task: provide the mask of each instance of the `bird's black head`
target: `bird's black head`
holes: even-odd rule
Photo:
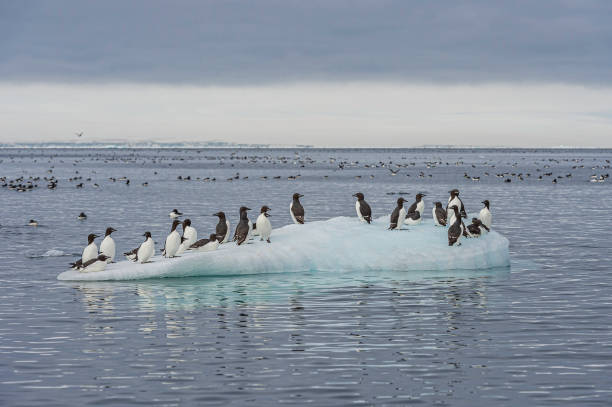
[[[481,221],[477,218],[472,218],[472,224],[477,225],[477,226],[481,225]]]
[[[449,192],[452,197],[459,196],[459,190],[457,189],[453,189],[449,191]]]
[[[209,239],[209,241],[213,242],[213,241],[217,240],[217,235],[213,233],[214,234],[210,234]]]
[[[183,229],[184,228],[191,225],[191,223],[190,219],[185,219],[182,224],[183,225]]]
[[[436,208],[440,208],[442,207],[442,203],[438,201],[434,203],[434,204]]]
[[[105,236],[107,236],[112,235],[110,234],[116,231],[114,228],[111,227],[109,227],[106,229]]]
[[[261,207],[261,211],[260,212],[264,214],[265,214],[272,209],[268,208],[270,207],[264,205],[264,206]]]
[[[299,198],[305,196],[303,195],[298,193],[294,193],[293,195],[293,199],[295,200],[299,200]]]
[[[364,194],[360,192],[353,194],[353,197],[355,197],[359,200],[363,200],[364,198]]]
[[[89,244],[93,243],[93,241],[99,236],[94,234],[89,234],[88,237],[88,242]]]
[[[489,204],[490,205],[488,200],[485,200],[481,202],[486,206],[484,207],[489,208]]]
[[[96,258],[100,261],[105,261],[110,258],[104,254],[101,254]]]
[[[219,219],[225,219],[225,215],[224,212],[220,211],[221,212],[218,212],[212,215],[215,216],[219,217]]]
[[[427,196],[423,193],[417,193],[416,196],[416,200],[419,201],[425,196]]]
[[[148,231],[147,231],[142,235],[147,239],[152,237],[150,232]]]
[[[406,200],[402,197],[400,197],[399,199],[398,197],[397,204],[398,206],[402,206],[403,204]]]
[[[252,209],[249,208],[244,206],[241,206],[239,212],[241,213],[245,212]]]
[[[79,215],[79,217],[86,217],[86,214],[83,212],[82,211]]]
[[[171,232],[172,231],[174,231],[178,226],[181,222],[177,219],[175,219],[172,224]]]

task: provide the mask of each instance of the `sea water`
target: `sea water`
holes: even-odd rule
[[[611,259],[608,235],[611,225],[610,182],[589,182],[609,172],[610,150],[362,150],[46,149],[3,149],[0,153],[0,178],[41,177],[31,192],[0,189],[0,401],[5,405],[145,404],[150,405],[268,405],[280,403],[326,405],[435,403],[453,405],[607,405],[612,396]],[[145,230],[151,231],[160,249],[171,225],[168,213],[175,207],[189,217],[202,238],[212,232],[217,219],[210,215],[222,209],[235,227],[240,205],[252,207],[252,221],[263,204],[271,207],[273,228],[290,224],[289,205],[292,193],[301,192],[307,222],[355,216],[354,192],[363,192],[376,218],[390,214],[399,195],[411,203],[417,191],[426,193],[425,222],[431,222],[432,201],[446,202],[449,189],[457,187],[469,213],[477,213],[485,198],[491,202],[494,230],[509,239],[511,267],[473,270],[348,269],[218,277],[191,277],[108,282],[63,282],[56,279],[80,254],[89,233],[103,234],[106,227],[114,226],[118,254],[138,246]],[[58,188],[49,191],[42,177],[59,178]],[[39,227],[25,226],[30,217],[39,221]],[[388,170],[396,164],[403,165],[395,176]],[[392,235],[416,233],[419,226]],[[89,216],[85,221],[76,220],[82,210]]]

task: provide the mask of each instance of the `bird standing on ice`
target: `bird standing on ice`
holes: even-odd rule
[[[109,263],[113,262],[115,255],[116,251],[116,247],[114,239],[111,236],[112,233],[116,231],[113,227],[108,227],[105,233],[105,237],[101,243],[100,248],[100,253],[104,254],[108,257],[107,261]]]
[[[449,209],[451,209],[454,213],[453,217],[454,221],[450,226],[448,230],[448,238],[449,246],[453,246],[455,244],[460,245],[461,243],[459,241],[464,233],[464,226],[460,216],[458,207],[456,205],[452,205]]]
[[[450,195],[447,206],[447,213],[448,225],[452,225],[454,222],[454,218],[453,220],[454,213],[450,206],[457,206],[461,218],[467,218],[467,216],[463,203],[459,197],[459,189],[454,189],[449,191]]]
[[[175,257],[180,245],[182,241],[181,237],[176,229],[181,222],[176,218],[173,222],[170,234],[166,237],[165,247],[162,251],[162,256],[169,258]]]
[[[292,202],[290,205],[290,214],[292,219],[295,224],[304,224],[305,211],[298,198],[305,196],[298,193],[293,194]]]
[[[391,215],[390,220],[390,225],[388,229],[393,230],[400,230],[404,222],[406,215],[406,211],[403,206],[405,199],[401,197],[397,201],[397,205]]]
[[[190,219],[185,219],[182,224],[183,228],[183,237],[184,239],[179,248],[176,254],[177,256],[181,254],[185,251],[189,249],[191,245],[197,241],[197,232],[195,228],[191,226],[191,222]]]
[[[129,260],[136,262],[145,263],[153,256],[154,252],[154,242],[151,236],[151,233],[147,231],[142,235],[145,236],[145,241],[137,248],[129,252],[124,253]]]
[[[447,214],[443,207],[441,202],[437,201],[436,203],[435,201],[435,207],[432,209],[432,213],[434,221],[434,225],[439,226],[446,226],[447,218],[446,219]]]
[[[262,241],[265,240],[270,244],[270,237],[272,229],[271,223],[268,217],[270,216],[267,212],[271,210],[268,206],[264,206],[261,208],[261,212],[256,221],[256,229],[258,232]]]
[[[88,244],[83,251],[81,260],[82,264],[84,264],[88,261],[92,259],[94,259],[98,257],[98,248],[96,244],[94,242],[95,238],[100,237],[97,235],[93,234],[89,234],[88,237]]]
[[[248,217],[247,211],[251,209],[244,206],[240,208],[240,220],[236,228],[233,240],[239,245],[240,245],[246,241],[248,237],[251,232],[251,223]]]
[[[229,239],[230,229],[230,225],[229,220],[226,219],[225,213],[221,211],[213,214],[219,218],[218,224],[216,226],[216,230],[217,240],[221,243],[226,243]]]
[[[370,225],[372,218],[371,208],[369,205],[364,199],[364,194],[360,192],[353,194],[353,197],[356,197],[357,199],[355,206],[358,217],[361,221],[366,222]]]
[[[424,201],[421,199],[426,195],[421,193],[417,193],[415,198],[416,200],[409,208],[406,215],[405,224],[412,225],[417,224],[421,222],[424,209]]]
[[[478,217],[484,226],[485,226],[489,229],[491,228],[492,220],[492,215],[490,211],[490,205],[488,200],[485,200],[481,202],[485,205],[484,206],[479,213],[479,217]]]
[[[183,214],[176,209],[174,209],[169,213],[169,217],[173,219],[177,218]]]
[[[189,247],[195,251],[204,252],[209,251],[213,251],[217,249],[219,245],[219,241],[216,233],[212,233],[208,239],[201,239],[196,242]]]

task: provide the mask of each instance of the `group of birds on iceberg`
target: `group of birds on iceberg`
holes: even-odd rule
[[[213,214],[219,219],[214,232],[207,238],[198,240],[197,230],[191,225],[191,219],[178,220],[183,214],[175,208],[168,214],[173,221],[170,232],[165,241],[165,245],[161,252],[162,256],[166,258],[178,257],[186,251],[205,252],[217,250],[220,244],[228,243],[230,236],[230,223],[223,211]],[[477,217],[473,218],[467,228],[463,221],[467,216],[463,203],[459,197],[459,189],[452,189],[445,209],[438,200],[432,210],[433,220],[436,226],[448,227],[448,246],[459,245],[462,237],[474,238],[490,232],[492,217],[488,200],[481,201],[484,205]],[[108,226],[99,250],[94,240],[100,236],[93,234],[88,234],[88,243],[83,251],[80,259],[70,264],[72,268],[81,272],[92,272],[103,271],[107,264],[114,261],[116,253],[116,246],[111,234],[117,230]],[[243,206],[239,208],[240,219],[234,231],[233,241],[239,246],[257,236],[263,241],[271,243],[272,226],[269,218],[271,209],[264,204],[255,223],[252,223],[248,216],[250,208]],[[424,193],[416,193],[415,202],[407,209],[403,206],[406,201],[402,196],[397,201],[397,205],[390,216],[389,230],[400,230],[406,225],[415,225],[422,222],[425,206]],[[145,239],[138,247],[123,254],[131,261],[143,264],[149,262],[155,253],[155,243],[150,232],[146,231],[143,235]],[[289,209],[291,218],[295,224],[305,224],[305,210],[299,199],[305,196],[294,192]],[[357,215],[360,220],[369,224],[372,222],[372,209],[366,201],[363,193],[359,192],[352,196],[358,199],[355,204]],[[180,224],[182,228],[182,234],[177,230]]]

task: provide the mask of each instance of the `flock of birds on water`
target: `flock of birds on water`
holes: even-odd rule
[[[463,178],[472,182],[478,182],[485,179],[494,178],[506,183],[526,181],[532,179],[539,181],[550,180],[554,185],[565,179],[574,177],[574,172],[586,169],[591,171],[606,170],[610,169],[610,160],[594,165],[587,164],[583,158],[567,158],[562,160],[551,158],[537,160],[533,163],[535,168],[532,172],[506,171],[494,171],[501,163],[486,160],[478,164],[467,164],[462,161],[450,162],[439,160],[393,162],[392,160],[366,163],[331,157],[324,161],[318,161],[308,156],[302,156],[296,151],[293,156],[287,155],[273,156],[268,154],[262,155],[244,155],[234,152],[228,155],[201,155],[202,150],[196,150],[194,155],[186,160],[197,158],[209,162],[215,162],[219,168],[233,167],[237,164],[242,165],[261,164],[282,165],[291,164],[295,167],[301,168],[322,162],[330,166],[330,170],[337,171],[362,169],[366,170],[385,169],[388,176],[402,176],[418,178],[432,178],[435,174],[433,169],[446,166],[468,166],[468,170],[464,171]],[[21,176],[13,178],[0,175],[0,187],[17,192],[26,192],[36,190],[42,185],[51,190],[57,189],[60,179],[53,175],[55,168],[52,159],[59,158],[53,155],[46,161],[50,165],[45,176]],[[161,155],[146,161],[136,154],[115,156],[99,154],[88,154],[87,158],[94,161],[145,164],[165,164],[172,168],[172,161],[185,161],[184,157],[165,157]],[[249,180],[249,177],[236,172],[233,176],[219,178],[212,176],[203,177],[187,175],[177,175],[177,181],[200,181],[207,182]],[[67,178],[68,183],[78,189],[86,187],[100,188],[100,181],[94,181],[91,176],[84,176],[76,169],[73,175]],[[283,179],[296,180],[301,177],[300,172],[292,175],[262,175],[257,178],[262,181]],[[609,178],[609,172],[591,172],[587,181],[594,183],[603,183]],[[563,161],[573,170],[555,174],[551,170],[551,165],[560,165]],[[108,182],[131,185],[130,178],[124,177],[108,177]],[[355,179],[373,179],[379,174],[371,173],[354,175]],[[12,155],[7,155],[0,163],[14,164],[16,158]],[[518,168],[522,163],[516,161],[504,163],[512,168]],[[71,165],[76,166],[84,163],[84,158],[72,160]],[[143,181],[139,184],[145,187],[149,185],[149,181]],[[62,159],[58,159],[59,164],[71,164]],[[32,157],[33,162],[38,164],[38,158]],[[418,171],[410,175],[411,168]],[[326,179],[330,177],[328,174],[321,176]],[[159,175],[156,170],[153,175]]]
[[[198,240],[198,235],[190,219],[178,220],[184,214],[174,208],[168,215],[173,220],[170,232],[166,238],[164,247],[161,251],[161,255],[166,258],[177,258],[187,251],[206,252],[217,250],[220,244],[227,244],[230,238],[230,223],[223,211],[214,214],[218,219],[215,231],[206,238]],[[458,189],[452,189],[445,209],[440,201],[435,202],[432,211],[434,225],[443,227],[448,226],[448,246],[459,245],[462,238],[477,238],[489,232],[492,224],[492,217],[489,200],[482,201],[484,206],[476,217],[472,218],[471,223],[467,227],[463,221],[467,215]],[[116,254],[116,246],[111,234],[117,230],[108,226],[99,249],[94,240],[100,236],[89,233],[81,258],[70,264],[71,268],[80,272],[96,272],[105,270],[107,264],[114,261]],[[261,241],[271,243],[272,226],[269,217],[270,208],[264,204],[254,224],[247,215],[251,208],[243,206],[239,211],[240,219],[234,231],[232,240],[238,247],[259,235]],[[403,206],[406,201],[403,197],[397,198],[397,205],[390,216],[389,230],[400,230],[406,225],[415,225],[423,222],[425,205],[423,198],[427,195],[417,192],[414,203],[407,209]],[[136,248],[123,254],[131,261],[143,264],[150,262],[155,253],[155,243],[150,232],[146,231],[143,235],[145,240]],[[355,207],[359,220],[370,225],[372,221],[372,211],[363,193],[359,192],[352,196],[356,198]],[[305,221],[305,210],[300,200],[304,195],[294,192],[289,209],[291,218],[295,224],[303,225]],[[182,235],[177,229],[182,224]],[[79,219],[87,216],[82,212]]]

